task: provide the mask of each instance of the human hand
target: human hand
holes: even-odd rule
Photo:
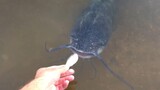
[[[70,81],[74,80],[74,76],[71,74],[74,74],[74,70],[72,69],[70,69],[68,70],[69,67],[64,66],[66,65],[63,65],[59,66],[53,66],[44,68],[40,68],[37,72],[35,78],[43,78],[46,82],[43,83],[48,83],[48,86],[45,88],[49,88],[46,90],[65,90],[63,89],[67,88],[68,85]]]
[[[41,68],[38,70],[37,71],[35,78],[32,82],[25,86],[20,90],[62,90],[66,89],[70,81],[74,80],[74,76],[71,74],[74,74],[74,70],[72,69],[68,69],[70,68],[65,65],[61,65],[59,66],[54,66]]]

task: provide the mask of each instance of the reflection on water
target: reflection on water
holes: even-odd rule
[[[42,0],[1,0],[0,3],[0,65],[0,89],[5,90],[15,90],[19,88],[26,83],[32,79],[34,75],[36,70],[40,67],[54,65],[54,61],[58,60],[72,53],[68,50],[62,50],[58,52],[48,54],[44,49],[44,43],[47,41],[50,47],[55,47],[59,45],[64,44],[69,42],[69,32],[72,28],[76,19],[84,7],[85,8],[90,0],[46,0],[48,1]],[[160,59],[160,28],[159,30],[160,22],[160,8],[159,10],[160,0],[118,0],[118,7],[116,21],[117,24],[115,32],[113,34],[108,46],[105,50],[102,55],[112,68],[116,72],[118,73],[131,83],[135,88],[137,90],[159,90],[160,79],[159,74],[160,76]],[[96,75],[94,78],[94,71],[86,60],[82,60],[73,67],[76,69],[76,82],[72,83],[69,90],[74,90],[75,87],[78,90],[127,90],[129,89],[122,83],[105,70],[103,66],[96,58],[92,58],[91,60],[94,64],[96,68]]]

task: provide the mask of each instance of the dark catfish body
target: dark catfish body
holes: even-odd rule
[[[96,56],[96,54],[100,54],[104,48],[107,44],[108,41],[110,37],[112,32],[113,8],[114,1],[112,0],[94,0],[92,4],[83,12],[80,18],[74,27],[72,31],[70,36],[71,38],[71,43],[70,41],[72,47],[72,51],[79,54],[80,57],[84,58],[88,58],[94,56]]]
[[[132,90],[134,90],[134,88],[125,80],[119,75],[113,71],[112,70],[107,64],[103,58],[99,55],[103,50],[106,46],[111,36],[112,32],[112,28],[114,12],[114,0],[93,0],[93,1],[89,7],[84,10],[76,23],[70,35],[70,43],[65,45],[60,46],[57,48],[50,48],[48,51],[50,52],[65,48],[69,48],[70,49],[75,53],[77,53],[79,57],[86,58],[96,57],[102,62],[106,69],[107,70],[114,76],[124,83],[125,84]]]

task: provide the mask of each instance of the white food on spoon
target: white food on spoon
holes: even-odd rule
[[[70,67],[74,65],[78,60],[78,55],[75,53],[71,55],[68,59],[66,63],[66,66]]]

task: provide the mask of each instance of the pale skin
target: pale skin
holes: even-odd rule
[[[59,66],[53,66],[41,68],[37,70],[34,80],[33,79],[30,83],[26,84],[22,89],[19,90],[64,90],[68,87],[69,83],[69,82],[74,80],[74,75],[73,77],[74,71],[73,69],[68,69],[70,68],[65,65],[61,65]]]

